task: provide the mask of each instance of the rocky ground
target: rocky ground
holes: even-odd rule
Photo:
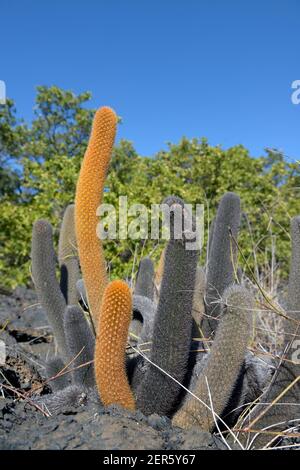
[[[44,368],[45,362],[53,353],[53,339],[45,314],[38,304],[34,291],[19,288],[10,296],[0,294],[0,339],[6,346],[6,360],[0,367],[0,449],[117,449],[121,450],[152,449],[227,449],[221,439],[197,430],[186,432],[172,427],[169,418],[156,416],[145,417],[140,411],[132,413],[115,406],[105,408],[94,402],[82,403],[79,407],[67,409],[55,416],[46,417],[42,411],[31,404],[33,396],[46,394],[50,392],[49,386],[45,384]]]
[[[34,291],[19,287],[12,295],[0,295],[0,360],[4,344],[6,352],[5,362],[0,364],[0,450],[9,449],[60,449],[151,450],[196,450],[227,449],[225,443],[219,438],[197,429],[185,431],[172,427],[169,418],[154,415],[147,417],[140,412],[130,412],[115,406],[105,408],[90,397],[86,397],[78,407],[64,408],[60,414],[52,416],[45,416],[45,410],[37,407],[33,402],[37,397],[49,394],[52,390],[45,382],[45,363],[53,354],[53,338],[44,312],[39,305]],[[294,446],[299,443],[299,439],[282,440],[281,445]]]

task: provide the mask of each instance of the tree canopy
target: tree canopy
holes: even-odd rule
[[[287,273],[290,246],[289,231],[290,217],[300,213],[300,171],[299,164],[287,162],[282,154],[274,150],[267,150],[267,155],[254,158],[244,146],[238,145],[228,149],[210,145],[205,138],[183,139],[177,144],[170,143],[167,150],[160,151],[152,157],[140,157],[131,142],[122,139],[114,148],[104,201],[118,207],[118,196],[127,196],[128,204],[141,203],[150,208],[151,204],[159,204],[167,195],[176,194],[190,204],[204,203],[207,226],[212,219],[219,199],[227,191],[235,191],[242,199],[243,218],[240,240],[240,264],[246,269],[267,271],[270,263],[285,277]],[[12,99],[0,107],[0,242],[1,248],[0,259],[1,285],[9,287],[30,283],[30,247],[32,223],[39,218],[46,218],[54,225],[56,239],[64,207],[74,201],[76,182],[87,143],[95,110],[88,108],[90,93],[75,94],[55,87],[39,86],[37,90],[33,121],[29,123],[19,119]],[[136,262],[140,256],[150,253],[157,260],[163,245],[154,240],[114,240],[105,242],[105,249],[111,277],[129,277]],[[205,261],[205,249],[201,255]]]

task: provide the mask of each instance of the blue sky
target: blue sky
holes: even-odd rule
[[[7,94],[15,100],[19,115],[31,119],[36,85],[55,85],[78,92],[89,90],[94,94],[91,106],[111,105],[123,119],[117,136],[133,141],[138,152],[143,155],[151,155],[166,147],[166,141],[177,142],[184,135],[190,138],[206,136],[211,144],[222,144],[225,148],[237,144],[244,144],[254,156],[262,155],[264,147],[278,147],[290,157],[300,160],[300,106],[291,103],[291,83],[300,78],[300,0],[106,0],[0,0],[0,79],[6,82]]]

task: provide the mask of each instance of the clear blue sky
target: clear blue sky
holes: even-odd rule
[[[254,156],[262,155],[264,147],[278,147],[291,157],[300,159],[300,107],[291,103],[291,83],[300,78],[300,0],[84,0],[0,0],[0,79],[5,80],[8,95],[15,99],[19,114],[27,119],[31,118],[36,84],[55,85],[78,92],[89,90],[93,93],[92,106],[111,105],[123,119],[118,136],[132,140],[138,152],[143,155],[151,155],[164,147],[167,141],[178,142],[181,137],[207,137],[212,144],[222,144],[225,148],[240,143],[246,145]]]

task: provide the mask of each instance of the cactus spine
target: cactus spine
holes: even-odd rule
[[[106,266],[102,244],[96,233],[98,221],[96,213],[97,209],[101,203],[105,180],[109,164],[116,131],[117,118],[114,112],[110,108],[104,107],[97,111],[94,118],[92,131],[87,149],[82,164],[76,190],[75,211],[75,223],[80,262],[88,298],[90,310],[97,324],[97,317],[100,311],[101,299],[107,283]]]
[[[135,401],[129,385],[126,373],[125,356],[125,351],[127,343],[127,336],[132,313],[132,306],[131,293],[127,284],[122,281],[112,281],[107,287],[104,293],[99,318],[99,323],[97,331],[94,364],[96,383],[101,400],[104,405],[117,404],[132,410],[135,408]]]

